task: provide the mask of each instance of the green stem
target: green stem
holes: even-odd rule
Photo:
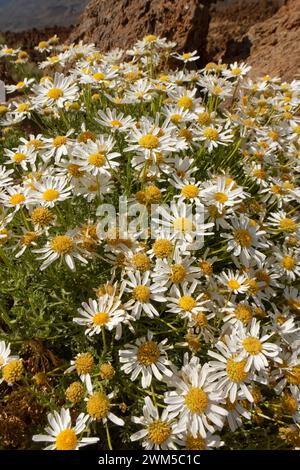
[[[112,444],[111,443],[111,439],[108,426],[108,424],[106,421],[105,427],[106,431],[107,441],[109,449],[109,450],[113,450]]]

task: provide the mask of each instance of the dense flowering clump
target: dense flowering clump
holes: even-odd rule
[[[93,44],[60,45],[57,36],[36,46],[42,61],[27,68],[31,59],[23,50],[0,46],[0,59],[18,75],[25,69],[30,76],[6,85],[7,103],[0,103],[0,273],[1,277],[0,366],[0,402],[5,411],[6,398],[27,388],[48,412],[47,434],[41,434],[44,423],[29,422],[26,428],[35,449],[39,442],[48,442],[47,449],[72,450],[88,445],[101,449],[182,449],[299,448],[300,436],[300,224],[299,220],[300,81],[283,82],[277,77],[248,78],[250,67],[243,63],[230,65],[211,63],[200,70],[195,67],[199,58],[196,52],[175,53],[176,44],[150,34],[128,51],[117,49],[102,54]],[[177,60],[180,68],[170,67]]]

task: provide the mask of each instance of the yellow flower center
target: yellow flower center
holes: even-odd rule
[[[77,141],[81,143],[86,143],[89,141],[87,140],[92,140],[94,143],[96,139],[96,137],[95,133],[88,131],[84,131],[78,136]]]
[[[293,232],[296,230],[297,226],[297,225],[293,219],[289,218],[284,218],[280,220],[279,227],[284,231],[289,232]]]
[[[298,407],[297,400],[290,394],[287,393],[282,396],[281,405],[284,412],[289,414],[290,415],[294,415],[297,411]]]
[[[122,125],[121,121],[117,119],[114,119],[110,121],[110,122],[113,127],[118,127],[118,128],[122,127]]]
[[[231,290],[235,290],[240,288],[241,286],[239,282],[235,279],[230,279],[228,282],[228,286]]]
[[[50,99],[57,100],[63,96],[64,94],[62,89],[53,87],[55,88],[51,88],[47,93],[47,95]]]
[[[102,167],[105,163],[105,155],[102,155],[104,154],[97,152],[99,153],[90,154],[88,157],[88,163],[96,167]]]
[[[196,228],[195,227],[192,221],[187,218],[183,217],[178,217],[178,218],[174,220],[173,225],[174,230],[183,233],[188,233],[194,230]]]
[[[48,46],[48,42],[46,41],[41,41],[40,43],[39,41],[38,48],[43,49],[47,48]]]
[[[231,381],[236,382],[241,382],[245,381],[248,375],[245,369],[246,364],[246,360],[239,361],[239,362],[235,361],[234,357],[227,359],[227,361],[226,372]]]
[[[242,304],[238,304],[234,312],[235,315],[237,319],[241,321],[242,323],[246,325],[247,324],[251,321],[252,317],[252,312],[251,308],[246,305]]]
[[[69,387],[66,389],[65,394],[66,398],[72,403],[74,404],[78,403],[83,399],[85,390],[84,391],[84,387],[82,383],[78,381],[71,383]]]
[[[155,35],[149,34],[151,35],[148,35],[144,37],[144,41],[147,43],[151,43],[156,41],[157,40],[157,36]]]
[[[186,95],[184,95],[178,99],[177,103],[178,107],[180,107],[186,109],[192,109],[193,105],[193,101],[192,98],[191,98]]]
[[[147,341],[139,346],[137,356],[139,363],[146,367],[150,366],[152,364],[156,363],[159,358],[161,354],[160,350],[156,342],[152,341]]]
[[[59,194],[59,193],[56,189],[50,188],[43,192],[42,197],[45,201],[50,202],[58,198]]]
[[[220,192],[216,192],[214,196],[214,199],[218,202],[222,204],[226,203],[227,202],[229,198],[228,197],[225,193]]]
[[[69,164],[68,167],[68,171],[70,175],[76,178],[78,178],[82,177],[85,173],[85,171],[81,169],[81,167],[79,165],[75,164]]]
[[[188,295],[186,295],[179,298],[179,307],[186,311],[191,311],[197,304],[196,300],[192,297]]]
[[[144,272],[150,269],[150,260],[146,254],[142,253],[136,253],[132,258],[132,263],[133,267],[140,271]]]
[[[170,118],[171,122],[175,124],[177,124],[181,121],[181,117],[182,118],[180,114],[176,113],[174,114],[172,114]]]
[[[144,285],[137,285],[133,290],[133,298],[138,301],[142,303],[147,303],[150,297],[150,288]]]
[[[106,417],[110,409],[110,402],[108,398],[104,393],[100,392],[97,392],[90,396],[87,402],[87,411],[90,416],[95,419],[100,420]]]
[[[152,204],[159,203],[161,199],[161,192],[159,188],[153,185],[149,186],[148,185],[145,189],[144,194],[146,204]]]
[[[28,111],[30,109],[30,105],[27,103],[20,103],[17,107],[18,112],[22,112],[20,113]]]
[[[3,113],[4,114],[8,111],[8,107],[4,105],[0,105],[0,117]]]
[[[38,234],[36,232],[28,231],[23,235],[21,239],[21,243],[26,246],[30,246],[32,242],[33,243],[38,237]]]
[[[180,129],[178,134],[180,134],[178,135],[188,141],[191,141],[193,137],[193,136],[192,132],[188,129],[187,128],[184,128]]]
[[[14,154],[13,159],[16,163],[19,163],[25,160],[26,159],[26,155],[23,153],[18,152]]]
[[[50,244],[53,251],[60,254],[66,254],[71,252],[73,248],[73,241],[71,237],[66,235],[58,235],[52,239]]]
[[[158,239],[160,240],[156,240],[153,245],[153,251],[158,258],[162,258],[167,257],[171,254],[173,247],[172,243],[170,240],[164,239]]]
[[[208,127],[204,129],[203,132],[204,137],[209,140],[214,141],[218,140],[219,135],[217,130],[215,128],[211,127]]]
[[[159,144],[159,140],[158,137],[152,134],[146,134],[140,138],[138,142],[141,147],[147,149],[151,150],[152,149],[158,148]]]
[[[290,367],[288,371],[286,373],[286,378],[289,383],[295,385],[300,385],[300,365],[295,365],[297,366]]]
[[[97,72],[93,74],[93,78],[97,81],[100,81],[105,79],[105,74],[101,72]]]
[[[66,144],[67,140],[67,137],[65,136],[58,136],[53,139],[53,143],[54,147],[58,148],[65,144]]]
[[[203,413],[207,408],[209,402],[207,394],[199,387],[191,387],[185,397],[185,403],[187,407],[192,413],[199,414]]]
[[[191,57],[191,53],[183,53],[181,57],[182,57],[182,59],[186,60],[190,58]]]
[[[24,195],[20,193],[16,193],[10,197],[10,202],[12,205],[16,205],[20,204],[25,201],[25,197]]]
[[[197,327],[202,328],[206,327],[208,323],[207,318],[204,312],[200,312],[193,315],[193,319],[195,322]]]
[[[287,255],[282,258],[282,266],[287,270],[292,270],[294,268],[295,264],[295,260],[290,256]]]
[[[19,380],[20,380],[23,372],[23,365],[22,360],[18,359],[13,359],[4,366],[2,370],[2,376],[4,380],[8,383],[14,383]]]
[[[56,438],[56,449],[59,450],[73,450],[76,448],[77,444],[77,438],[74,430],[72,429],[65,429],[58,434]]]
[[[192,434],[188,434],[187,438],[186,439],[186,443],[185,445],[187,450],[191,450],[195,451],[200,450],[204,450],[205,448],[205,440],[201,437],[199,433],[198,432],[196,437],[195,438]]]
[[[241,73],[241,69],[237,67],[238,68],[235,68],[231,69],[231,73],[234,75],[240,75]]]
[[[190,184],[188,184],[183,187],[181,191],[181,195],[188,199],[191,199],[197,197],[199,194],[199,189],[196,185]]]
[[[249,231],[245,229],[238,229],[234,231],[234,237],[236,241],[239,245],[243,247],[248,248],[252,245],[252,237]]]
[[[243,342],[244,349],[251,355],[255,355],[259,354],[262,350],[262,345],[259,339],[250,336],[244,339]]]
[[[157,445],[161,445],[162,444],[170,437],[171,433],[171,427],[169,423],[158,419],[158,420],[153,421],[148,427],[148,437],[151,442]]]
[[[186,270],[184,266],[180,264],[173,264],[171,268],[171,281],[176,284],[183,282],[185,278],[186,274]]]
[[[52,221],[54,217],[51,211],[47,208],[36,208],[32,211],[31,218],[34,225],[39,225],[42,227],[49,225]]]
[[[106,312],[97,312],[93,317],[93,323],[98,326],[102,326],[108,323],[109,319],[109,314]]]
[[[209,262],[205,260],[203,260],[199,262],[199,266],[204,275],[208,275],[212,274],[213,270],[212,264]]]
[[[76,357],[75,362],[75,366],[76,370],[79,375],[86,374],[90,373],[94,365],[94,361],[93,356],[89,353],[81,353]]]

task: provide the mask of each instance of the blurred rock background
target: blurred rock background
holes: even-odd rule
[[[252,76],[268,74],[290,80],[299,73],[300,65],[300,0],[92,0],[88,1],[82,0],[0,0],[0,31],[12,30],[3,34],[8,43],[23,43],[23,47],[31,48],[33,42],[37,43],[49,33],[43,27],[48,26],[65,40],[68,36],[70,41],[94,42],[101,50],[106,51],[114,47],[127,48],[147,34],[156,34],[177,42],[180,50],[185,51],[199,50],[201,57],[198,66],[204,65],[209,61],[223,60],[224,62],[245,61],[253,66]],[[25,33],[14,33],[26,29]],[[34,32],[28,30],[35,26]]]

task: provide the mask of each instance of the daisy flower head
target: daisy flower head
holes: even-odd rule
[[[146,337],[143,337],[136,340],[135,345],[125,344],[125,350],[119,350],[119,360],[122,365],[121,368],[126,374],[131,374],[130,378],[134,382],[141,373],[142,377],[141,382],[143,388],[149,388],[152,382],[153,376],[159,381],[163,380],[164,376],[170,377],[174,374],[171,369],[172,365],[167,356],[167,350],[172,347],[167,345],[167,338],[158,343],[153,340],[153,335],[149,330]]]
[[[134,119],[130,116],[125,116],[124,113],[118,113],[116,109],[106,108],[106,111],[99,110],[98,113],[99,118],[96,118],[96,122],[102,126],[109,129],[113,133],[118,131],[123,133],[128,131],[135,123]]]
[[[231,403],[234,403],[237,399],[239,393],[242,393],[248,401],[253,402],[253,398],[247,385],[250,381],[251,377],[249,372],[246,371],[247,360],[243,359],[239,360],[236,350],[231,350],[225,343],[218,341],[215,345],[219,352],[217,353],[211,350],[208,351],[208,355],[216,360],[208,362],[212,372],[209,378],[210,383],[213,383],[214,390],[229,399]]]
[[[164,401],[167,405],[167,410],[175,416],[178,416],[178,425],[191,433],[195,438],[199,432],[201,438],[206,438],[207,432],[213,433],[217,429],[222,429],[225,415],[227,415],[227,411],[223,407],[219,406],[221,395],[213,392],[208,379],[210,372],[209,367],[207,363],[202,366],[197,363],[191,362],[189,365],[184,367],[181,373],[174,375],[169,383],[175,390],[166,393]]]
[[[245,370],[246,372],[255,370],[259,372],[268,368],[270,359],[274,361],[281,361],[279,356],[281,349],[276,343],[267,341],[274,335],[272,333],[261,335],[260,332],[260,322],[254,318],[248,327],[239,326],[239,329],[235,331],[234,336],[237,346],[237,348],[240,352],[235,360],[242,360],[246,359]]]
[[[59,108],[63,108],[66,102],[73,102],[77,100],[78,96],[78,87],[74,81],[73,76],[67,76],[62,73],[55,72],[54,79],[49,79],[43,80],[40,84],[34,85],[32,89],[34,94],[33,102],[37,108],[41,108],[47,106],[53,106]]]
[[[115,144],[113,137],[111,136],[98,135],[95,141],[89,139],[86,143],[82,143],[74,146],[72,153],[73,157],[71,163],[79,165],[83,170],[94,176],[96,176],[104,173],[109,175],[111,170],[115,170],[119,166],[119,162],[114,160],[120,156],[120,153],[113,151]]]
[[[266,255],[258,249],[268,249],[269,245],[264,236],[267,233],[263,230],[260,230],[255,222],[254,223],[248,218],[243,215],[238,218],[231,217],[232,233],[224,233],[220,235],[228,240],[228,246],[227,250],[232,254],[233,258],[238,258],[244,266],[248,266],[253,263],[259,263],[265,260]]]
[[[148,395],[144,400],[143,412],[143,416],[139,417],[133,416],[132,421],[134,424],[141,425],[143,429],[141,429],[130,436],[130,440],[134,442],[138,440],[142,439],[142,446],[147,450],[170,450],[168,449],[176,450],[177,448],[176,444],[180,444],[178,437],[181,431],[177,423],[168,412],[165,407],[160,416],[158,409],[153,404],[151,399]]]
[[[87,352],[88,353],[78,353],[74,359],[70,361],[71,366],[63,372],[66,374],[76,371],[80,378],[80,379],[85,385],[89,393],[92,391],[92,387],[91,374],[94,367],[94,359],[91,353]]]
[[[212,450],[217,449],[224,445],[224,441],[221,440],[220,436],[215,434],[211,434],[210,432],[206,433],[206,437],[204,438],[200,435],[199,431],[195,437],[191,432],[187,431],[181,434],[179,444],[187,450],[191,451]]]
[[[167,298],[168,302],[167,307],[169,312],[173,313],[178,314],[183,318],[187,318],[191,319],[199,314],[203,316],[203,320],[206,317],[204,312],[208,310],[205,306],[207,304],[207,300],[204,300],[202,293],[197,294],[195,292],[198,286],[198,281],[194,280],[190,286],[189,288],[185,281],[182,285],[182,291],[177,285],[173,285],[170,292],[172,296]]]
[[[46,434],[41,434],[35,435],[31,438],[35,442],[46,442],[50,443],[45,448],[45,450],[77,450],[82,447],[97,443],[100,438],[86,437],[79,437],[87,428],[87,423],[89,416],[83,413],[82,413],[77,417],[75,425],[72,427],[71,417],[69,409],[61,408],[60,412],[55,411],[47,415],[49,425],[45,429]]]
[[[78,311],[81,316],[73,319],[74,322],[82,326],[86,327],[85,334],[91,336],[101,333],[105,328],[109,331],[116,330],[115,338],[120,339],[122,332],[122,324],[127,324],[130,317],[125,311],[121,304],[121,299],[115,296],[116,295],[105,294],[97,300],[89,299],[88,303],[84,302]]]
[[[231,129],[225,129],[220,125],[212,125],[208,127],[198,128],[195,131],[195,135],[197,136],[197,140],[204,143],[204,145],[207,149],[210,154],[215,148],[217,148],[219,145],[226,146],[233,141],[233,135]]]
[[[208,230],[213,227],[214,223],[203,223],[204,215],[200,205],[198,205],[198,210],[194,211],[192,205],[183,203],[179,201],[177,202],[172,201],[170,206],[167,207],[162,205],[158,206],[153,217],[154,230],[168,230],[172,235],[175,241],[190,243],[202,243],[203,237],[213,234]]]
[[[152,276],[155,282],[161,285],[167,286],[171,286],[173,284],[178,285],[182,284],[186,282],[192,282],[200,277],[200,271],[199,267],[195,265],[196,258],[189,255],[181,256],[181,249],[175,249],[174,253],[172,258],[167,260],[165,259],[157,259],[156,264],[153,271]]]
[[[72,186],[70,186],[67,178],[63,176],[46,176],[40,181],[34,181],[34,190],[30,191],[32,202],[41,206],[41,207],[52,208],[59,202],[63,201],[71,197]]]
[[[224,208],[228,208],[236,206],[241,203],[245,196],[243,188],[237,185],[235,181],[225,176],[219,176],[211,182],[207,182],[201,194],[203,197],[203,199],[208,206],[213,205],[221,212]]]
[[[235,62],[231,64],[230,63],[229,67],[222,71],[222,75],[226,77],[227,78],[232,78],[239,79],[244,77],[251,70],[251,66],[246,65],[248,64],[243,63],[237,64],[239,63]]]
[[[59,259],[64,260],[67,265],[71,271],[76,271],[75,261],[73,260],[77,259],[80,263],[84,264],[88,264],[88,261],[81,254],[76,241],[74,229],[63,234],[56,235],[46,242],[46,247],[33,250],[34,253],[39,253],[37,254],[42,255],[36,258],[43,261],[40,270],[42,271],[49,267],[53,262]]]
[[[246,292],[248,290],[249,286],[248,286],[246,281],[248,280],[247,276],[244,274],[235,273],[231,270],[230,269],[227,273],[223,271],[220,275],[217,276],[221,284],[223,284],[227,290],[231,293],[238,294],[242,294]]]
[[[114,392],[107,394],[101,390],[93,390],[89,392],[89,396],[85,399],[86,403],[86,410],[90,421],[101,421],[105,425],[108,421],[110,421],[118,426],[124,426],[124,420],[115,415],[111,410],[113,406],[116,406],[112,401],[114,397]]]
[[[150,272],[146,271],[142,277],[139,271],[135,273],[129,271],[127,274],[128,278],[124,282],[124,292],[130,293],[130,300],[124,304],[124,308],[130,311],[132,316],[138,321],[143,311],[149,318],[153,318],[159,315],[157,309],[153,304],[153,302],[165,302],[164,292],[168,289],[166,287],[155,283],[151,283]]]
[[[181,61],[185,64],[189,62],[192,62],[198,60],[200,56],[198,55],[197,54],[197,50],[192,51],[194,52],[185,52],[181,54],[176,53],[175,52],[174,57]]]

